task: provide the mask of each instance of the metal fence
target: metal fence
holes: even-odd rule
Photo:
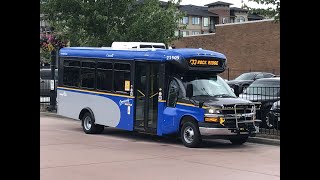
[[[256,114],[256,118],[261,120],[260,127],[260,134],[264,134],[271,135],[280,136],[280,87],[252,87],[248,86],[250,87],[246,89],[239,95],[239,98],[249,100],[257,104]]]
[[[55,99],[57,94],[56,87],[57,84],[55,84],[53,83],[58,81],[54,80],[58,78],[52,78],[52,70],[48,68],[40,68],[40,111],[52,111],[56,110],[56,101]],[[55,73],[56,75],[57,73],[57,69]]]
[[[57,51],[52,51],[51,54],[51,64],[45,64],[40,62],[40,111],[55,111],[56,109],[56,103],[57,91],[56,91],[58,76],[58,70],[56,64]]]

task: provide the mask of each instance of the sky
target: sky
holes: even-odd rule
[[[240,9],[242,2],[241,4],[242,0],[182,0],[181,5],[186,5],[190,4],[200,6],[204,6],[206,4],[212,3],[218,1],[226,2],[234,4],[229,7],[239,7]],[[252,8],[266,8],[269,6],[265,5],[257,4],[257,3],[250,1],[249,3],[248,0],[243,0],[244,3],[248,6]],[[163,1],[169,1],[167,0],[160,0]],[[271,5],[270,7],[272,7]]]

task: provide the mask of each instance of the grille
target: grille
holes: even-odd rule
[[[236,128],[236,123],[235,119],[226,119],[224,123],[224,126],[227,128]]]
[[[225,115],[231,115],[229,114],[233,115],[235,114],[235,110],[237,114],[242,114],[251,113],[251,108],[252,110],[253,105],[227,105],[222,109],[222,113]]]
[[[234,105],[225,105],[223,109],[222,108],[222,112],[226,119],[224,123],[225,127],[230,128],[236,128],[236,118],[238,122],[238,127],[240,127],[240,125],[244,125],[249,124],[251,123],[245,123],[243,122],[252,120],[252,116],[245,116],[247,115],[251,113],[252,113],[252,107],[255,105],[236,105],[232,104]]]

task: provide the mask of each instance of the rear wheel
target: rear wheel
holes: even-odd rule
[[[184,123],[181,129],[181,139],[183,143],[186,147],[195,148],[193,147],[198,147],[201,143],[201,136],[199,130],[198,125],[193,122],[188,122]]]
[[[269,106],[264,108],[263,108],[261,113],[262,127],[265,128],[272,128],[272,124],[270,123],[270,119],[268,117],[268,113],[270,112],[271,106]]]
[[[280,121],[278,121],[278,117],[269,115],[266,117],[266,123],[269,128],[273,128],[279,130],[280,130]]]
[[[266,124],[265,122],[266,128],[275,128],[275,124],[274,121],[275,121],[273,116],[269,115],[269,112],[266,117]]]
[[[229,140],[230,140],[232,144],[238,145],[242,145],[244,143],[248,140],[248,136],[232,136],[234,137],[230,137]]]
[[[103,125],[99,125],[94,123],[94,119],[92,115],[90,114],[92,113],[86,112],[82,118],[82,123],[83,131],[87,134],[98,134],[102,133],[103,129],[104,131],[104,127]]]

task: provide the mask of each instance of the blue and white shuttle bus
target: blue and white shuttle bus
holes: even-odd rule
[[[184,145],[188,147],[195,147],[199,146],[203,138],[210,137],[229,139],[233,144],[242,144],[246,142],[249,136],[254,136],[258,130],[255,115],[255,106],[252,102],[238,98],[227,84],[218,74],[225,70],[227,61],[225,55],[209,50],[187,48],[177,49],[126,49],[73,47],[67,47],[59,50],[59,84],[57,88],[57,113],[63,116],[81,120],[83,131],[88,134],[97,134],[102,132],[105,127],[113,127],[125,130],[143,132],[162,136],[176,134],[180,136]]]

